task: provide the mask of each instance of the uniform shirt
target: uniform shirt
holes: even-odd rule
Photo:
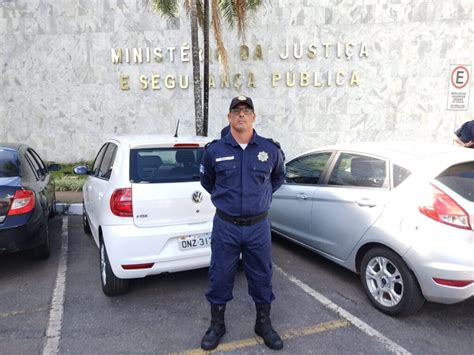
[[[202,185],[211,195],[212,201],[216,208],[229,215],[240,217],[252,217],[268,211],[272,198],[272,193],[280,187],[284,180],[285,172],[283,155],[281,149],[270,140],[257,135],[254,130],[252,138],[244,151],[230,133],[220,139],[209,144],[204,152],[200,169],[200,180]]]
[[[474,140],[474,120],[470,120],[472,121],[465,122],[455,133],[460,139],[462,141],[465,143],[470,142],[468,141]]]

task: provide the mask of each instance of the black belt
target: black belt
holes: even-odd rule
[[[216,209],[216,214],[222,219],[235,225],[240,226],[250,226],[255,224],[266,218],[269,212],[265,212],[259,215],[252,217],[237,217],[229,215],[220,210]]]

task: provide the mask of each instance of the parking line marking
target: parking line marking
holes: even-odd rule
[[[31,310],[27,310],[15,311],[10,312],[0,313],[0,319],[14,316],[29,314],[37,312],[41,312],[47,310],[45,309],[49,309],[46,307],[43,307],[35,309]]]
[[[277,265],[273,264],[274,269],[284,275],[287,279],[295,284],[318,301],[325,307],[335,312],[339,315],[347,320],[356,327],[368,335],[375,338],[379,342],[383,344],[390,352],[397,354],[411,354],[410,352],[385,336],[360,319],[350,313],[307,285],[292,275],[286,272]]]
[[[345,319],[339,319],[330,321],[303,328],[291,329],[281,333],[281,339],[286,340],[292,338],[314,334],[349,326],[351,324]],[[199,355],[208,354],[214,352],[222,352],[233,351],[244,348],[264,344],[261,337],[256,336],[256,337],[240,340],[232,342],[222,343],[215,349],[211,351],[205,351],[199,348],[176,353],[169,353],[175,355]]]
[[[68,218],[63,215],[62,222],[61,240],[62,242],[56,279],[55,288],[53,292],[53,296],[49,314],[49,318],[48,325],[45,336],[46,337],[44,346],[42,352],[43,355],[48,355],[57,354],[59,351],[59,343],[61,334],[61,330],[64,306],[65,285],[67,265],[68,239]]]

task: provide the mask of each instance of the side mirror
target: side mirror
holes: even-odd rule
[[[53,163],[48,165],[48,170],[51,171],[58,171],[62,169],[60,168],[62,168],[60,164]]]
[[[74,174],[79,175],[88,175],[89,173],[89,169],[84,165],[79,165],[81,166],[77,166],[73,167],[73,170]]]

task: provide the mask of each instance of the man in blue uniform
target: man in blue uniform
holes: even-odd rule
[[[238,96],[231,101],[228,117],[230,131],[219,140],[214,141],[207,145],[202,161],[200,171],[201,184],[211,195],[212,201],[216,208],[212,234],[212,254],[209,272],[209,288],[205,296],[211,305],[211,325],[202,339],[201,346],[204,350],[211,350],[217,347],[221,338],[225,333],[224,315],[226,303],[231,301],[235,275],[241,252],[248,285],[248,292],[255,302],[257,314],[255,328],[256,334],[262,337],[266,345],[272,349],[283,349],[283,342],[271,325],[270,316],[271,302],[275,299],[272,289],[271,228],[267,216],[273,193],[280,187],[284,180],[284,156],[279,146],[270,139],[259,136],[253,128],[256,116],[251,98],[244,96]]]
[[[464,123],[459,129],[455,131],[454,140],[457,144],[463,147],[470,148],[474,148],[474,120],[472,120]]]

